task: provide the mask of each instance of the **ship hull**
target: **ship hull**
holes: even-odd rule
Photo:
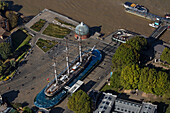
[[[46,88],[46,87],[38,93],[34,100],[35,107],[36,106],[40,108],[50,108],[56,105],[64,99],[62,98],[64,98],[68,95],[68,91],[64,88],[58,92],[59,93],[50,98],[47,98],[44,92]],[[96,49],[92,51],[92,53],[94,56],[93,55],[90,61],[87,65],[85,69],[72,81],[67,85],[70,87],[71,87],[79,80],[81,80],[87,76],[98,64],[101,60],[102,59],[102,55],[100,51]]]
[[[47,85],[47,86],[44,92],[46,95],[47,96],[51,97],[55,95],[59,92],[62,90],[60,89],[62,89],[71,82],[74,78],[78,76],[80,72],[81,73],[84,69],[84,67],[85,69],[91,59],[91,55],[90,54],[87,58],[87,60],[86,58],[84,62],[82,62],[81,68],[80,68],[71,74],[69,78],[66,82],[67,83],[64,83],[60,86],[59,87],[57,90],[52,93],[49,93],[47,92],[49,88],[53,86],[56,82],[55,79]],[[76,60],[72,63],[73,66],[76,62],[80,61],[78,60],[80,59]],[[66,70],[63,72],[59,74],[62,75],[63,73],[67,73],[67,70]]]

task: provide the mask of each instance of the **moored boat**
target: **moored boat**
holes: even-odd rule
[[[70,72],[69,76],[66,69],[59,77],[56,77],[58,78],[54,80],[51,84],[47,85],[47,87],[44,92],[46,95],[47,96],[54,96],[56,94],[62,89],[76,77],[78,76],[81,71],[82,73],[82,70],[84,70],[91,59],[92,55],[89,53],[84,53],[82,56],[82,61],[81,63],[79,59],[75,60],[75,62],[73,62],[72,67],[71,65],[69,70]]]
[[[66,58],[67,64],[67,69],[59,74],[59,75],[56,74],[56,70],[54,71],[55,75],[55,79],[47,85],[47,86],[44,91],[45,95],[51,97],[58,93],[62,89],[68,84],[84,70],[88,64],[91,59],[92,55],[92,51],[93,51],[95,47],[92,48],[91,51],[85,52],[82,54],[81,51],[81,42],[79,44],[79,49],[80,53],[79,58],[78,58],[75,60],[69,65],[68,57],[68,53],[67,54]],[[66,52],[68,52],[68,51],[67,44],[67,39],[66,41]],[[56,66],[55,63],[54,66]],[[81,39],[79,40],[81,41]]]
[[[143,6],[141,6],[141,5],[130,2],[125,2],[124,5],[124,7],[129,9],[141,12],[146,13],[148,12],[148,9]]]

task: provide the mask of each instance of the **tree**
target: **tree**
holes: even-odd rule
[[[156,95],[162,95],[168,92],[169,86],[170,85],[168,79],[168,74],[165,72],[159,71],[158,73],[156,85],[154,91]]]
[[[12,29],[18,25],[18,14],[17,16],[16,12],[12,11],[6,11],[5,16],[6,14],[6,16],[9,20],[10,27],[12,28]]]
[[[5,60],[9,57],[12,51],[12,50],[9,43],[3,42],[1,43],[0,44],[0,49],[1,47],[0,52],[1,57]]]
[[[120,83],[120,72],[116,71],[117,72],[113,72],[112,77],[110,79],[110,85],[114,88],[119,88],[121,86]]]
[[[116,51],[114,55],[113,56],[112,60],[113,68],[122,68],[123,66],[135,64],[139,62],[139,56],[140,56],[136,50],[131,47],[133,46],[126,44],[121,44],[117,50]]]
[[[141,51],[145,46],[146,48],[147,42],[147,40],[143,37],[136,36],[134,37],[128,41],[127,40],[127,44],[132,46],[132,47],[138,51]]]
[[[84,91],[80,90],[76,91],[78,92],[73,93],[73,94],[69,99],[68,103],[67,104],[69,109],[75,112],[76,113],[90,113],[91,111],[91,102],[90,98]]]
[[[127,89],[133,89],[138,88],[139,79],[140,75],[140,71],[141,71],[139,67],[140,66],[133,64],[135,65],[129,65],[127,66],[123,69],[122,70],[120,78],[120,82],[123,87]]]
[[[156,87],[157,75],[157,71],[154,69],[150,69],[147,67],[146,67],[142,69],[141,72],[141,73],[138,86],[140,90],[141,90],[148,93],[154,93],[155,85]]]
[[[2,66],[0,66],[0,78],[2,75]]]
[[[148,88],[147,84],[148,86],[147,81],[148,83],[148,79],[149,73],[148,75],[149,68],[147,67],[145,67],[141,69],[141,74],[139,80],[138,89],[139,89],[143,91],[147,91],[147,86]]]
[[[148,80],[147,85],[148,86],[147,89],[149,92],[154,93],[154,91],[156,83],[157,73],[156,69],[150,69],[149,72]]]
[[[7,9],[8,7],[8,3],[4,2],[5,1],[0,1],[0,10],[3,11]]]
[[[24,108],[23,106],[23,113],[32,113],[32,111],[29,107],[25,106]]]
[[[170,64],[170,49],[169,48],[165,48],[163,51],[161,57],[160,55],[161,60],[165,61]]]

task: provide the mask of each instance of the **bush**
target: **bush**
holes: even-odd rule
[[[165,48],[163,51],[161,57],[160,55],[161,60],[166,61],[169,65],[170,63],[170,49],[169,48]]]
[[[38,32],[39,32],[44,25],[45,25],[46,21],[42,19],[40,19],[40,20],[31,26],[30,28]]]
[[[29,107],[25,106],[23,109],[23,113],[32,113],[32,111]]]
[[[68,103],[67,104],[69,109],[75,112],[76,113],[90,113],[91,111],[91,102],[90,98],[84,91],[80,90],[76,91],[78,92],[73,93],[73,94],[69,99]]]
[[[58,25],[53,24],[49,24],[47,28],[44,30],[43,34],[44,34],[58,38],[63,38],[71,32],[71,30],[60,26]]]

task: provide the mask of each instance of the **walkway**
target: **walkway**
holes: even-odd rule
[[[166,29],[167,31],[168,26],[160,26],[156,29],[155,30],[150,36],[150,38],[152,38],[157,39]]]

